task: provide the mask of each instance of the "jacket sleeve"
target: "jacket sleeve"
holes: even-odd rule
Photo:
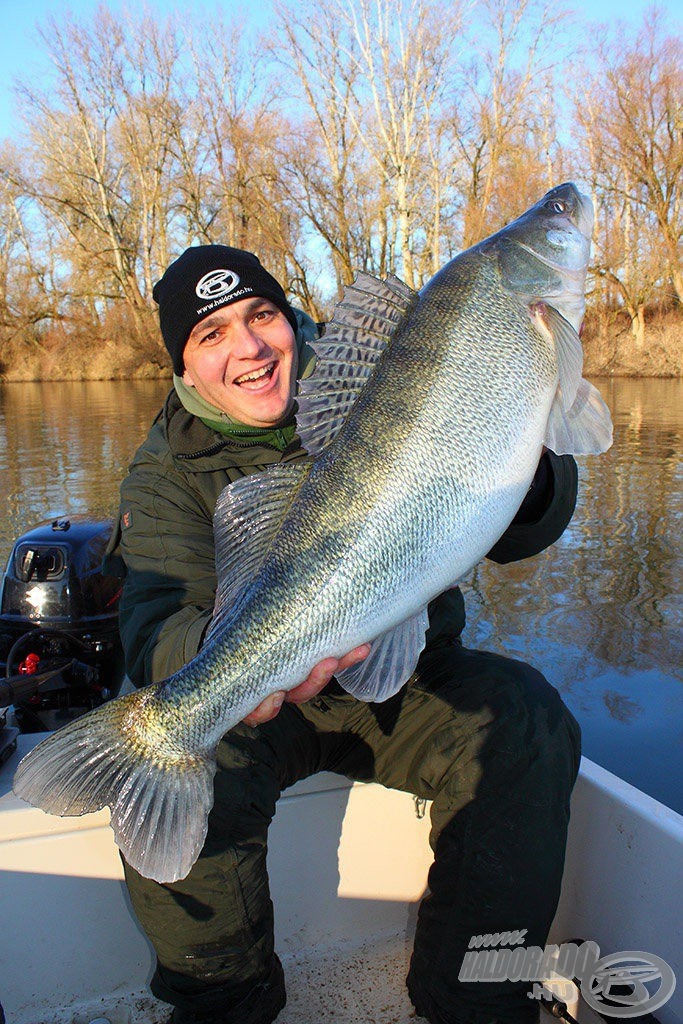
[[[555,542],[562,534],[569,523],[573,514],[577,498],[578,474],[576,463],[571,455],[559,456],[548,450],[542,457],[535,479],[513,522],[487,555],[491,560],[501,563],[519,560],[535,555]]]
[[[213,525],[209,512],[172,468],[150,462],[134,465],[121,487],[120,522],[110,545],[109,566],[118,565],[125,575],[119,610],[120,633],[129,677],[136,687],[162,680],[187,663],[198,651],[212,616],[216,585]]]

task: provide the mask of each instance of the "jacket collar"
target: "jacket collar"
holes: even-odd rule
[[[186,465],[191,464],[194,470],[214,470],[226,464],[234,466],[250,466],[280,461],[285,452],[301,450],[299,438],[295,433],[295,418],[293,414],[280,430],[259,431],[256,435],[239,436],[220,434],[210,428],[198,417],[188,412],[183,406],[175,389],[171,389],[167,397],[161,414],[164,430],[172,456]]]

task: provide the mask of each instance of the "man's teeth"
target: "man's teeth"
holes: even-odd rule
[[[255,381],[260,379],[271,373],[274,367],[274,363],[271,363],[260,369],[247,374],[242,375],[236,379],[235,383],[240,384],[249,381]]]

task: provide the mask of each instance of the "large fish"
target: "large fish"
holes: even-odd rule
[[[346,293],[321,344],[316,369],[299,396],[299,433],[311,457],[232,483],[221,496],[214,515],[218,587],[212,630],[198,656],[168,680],[109,702],[46,739],[21,761],[14,780],[15,793],[52,814],[77,815],[109,805],[115,839],[129,863],[144,875],[165,882],[184,877],[201,851],[213,798],[214,752],[219,739],[273,691],[294,688],[324,656],[340,656],[363,642],[373,641],[369,658],[338,676],[343,687],[365,700],[386,700],[411,676],[424,643],[428,602],[455,582],[492,548],[512,520],[532,481],[544,445],[558,453],[599,453],[611,445],[611,417],[597,391],[582,378],[582,353],[577,333],[584,312],[584,288],[592,224],[592,204],[571,183],[556,187],[511,225],[450,261],[417,295],[394,277],[384,281],[361,275]]]

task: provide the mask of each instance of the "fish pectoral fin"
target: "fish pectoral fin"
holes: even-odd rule
[[[428,625],[427,607],[424,607],[413,617],[401,623],[372,642],[370,654],[365,660],[337,674],[337,680],[346,691],[361,700],[379,702],[385,701],[397,692],[412,675],[425,644],[425,636]]]
[[[569,410],[575,401],[582,378],[583,366],[583,351],[579,337],[573,326],[552,306],[542,301],[531,303],[529,308],[532,321],[540,333],[550,337],[556,351],[558,367],[558,396],[565,410]]]
[[[166,760],[153,748],[146,749],[132,725],[151,713],[145,702],[149,696],[149,688],[114,699],[50,735],[21,760],[12,784],[16,795],[46,812],[62,816],[82,815],[110,805],[113,836],[127,862],[142,875],[160,882],[172,882],[186,876],[198,856],[206,836],[208,815],[213,803],[213,778],[217,765],[212,757],[186,751]]]
[[[560,398],[556,395],[550,411],[544,442],[547,447],[558,455],[565,454],[581,455],[588,454],[601,454],[611,447],[613,430],[610,412],[597,389],[586,380],[582,378],[573,405],[566,411]]]
[[[612,443],[612,422],[609,410],[597,389],[582,377],[583,365],[583,353],[579,337],[573,326],[553,307],[544,302],[540,301],[530,304],[530,315],[538,331],[551,339],[557,354],[559,382],[549,415],[544,443],[548,448],[557,454],[599,454],[608,450]]]
[[[310,471],[311,462],[307,459],[296,462],[273,465],[263,472],[244,477],[228,485],[219,495],[213,518],[216,559],[217,587],[213,619],[204,641],[222,628],[225,618],[229,616],[245,590],[255,577],[291,503]]]
[[[312,456],[319,454],[337,435],[361,391],[369,379],[396,330],[407,317],[417,298],[417,293],[393,276],[382,280],[360,273],[335,308],[333,318],[321,340],[315,344],[317,359],[312,375],[299,383],[297,429],[303,445]]]

